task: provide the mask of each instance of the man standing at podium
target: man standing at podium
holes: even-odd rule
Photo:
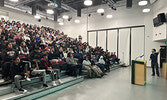
[[[159,71],[158,62],[157,58],[158,60],[158,55],[160,51],[160,49],[157,53],[156,50],[157,49],[152,49],[152,54],[150,56],[151,63],[152,71],[152,76],[155,76],[155,70],[156,68],[156,73],[158,77],[159,75]]]

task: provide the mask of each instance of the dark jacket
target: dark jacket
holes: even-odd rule
[[[13,78],[14,80],[15,75],[19,75],[24,76],[25,71],[24,73],[24,71],[26,63],[25,65],[25,63],[21,61],[17,66],[15,63],[12,63],[10,67],[11,69],[12,80]]]
[[[15,55],[18,56],[18,52],[14,49],[6,49],[4,50],[3,50],[1,55],[4,62],[5,61],[12,61],[12,60]]]
[[[41,60],[41,63],[39,67],[41,68],[39,69],[48,69],[48,67],[51,67],[51,64],[49,60],[45,60],[43,57]]]

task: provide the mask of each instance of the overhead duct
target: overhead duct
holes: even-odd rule
[[[127,7],[128,8],[132,8],[132,0],[127,0],[126,8]]]
[[[58,17],[58,10],[56,9],[54,9],[54,21],[57,21]]]
[[[0,0],[0,7],[4,7],[4,0]]]
[[[158,0],[150,0],[150,4],[152,4]]]
[[[77,17],[81,17],[81,7],[79,5],[77,8]]]
[[[63,0],[56,0],[57,6],[58,4],[58,8],[61,8],[61,4],[62,6],[61,1]],[[54,0],[54,1],[55,1],[55,0]]]
[[[32,15],[36,15],[36,8],[37,8],[35,3],[34,5],[33,3],[32,8]]]

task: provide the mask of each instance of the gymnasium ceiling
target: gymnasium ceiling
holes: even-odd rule
[[[27,12],[31,14],[32,14],[32,5],[34,4],[36,5],[36,9],[37,13],[43,16],[44,17],[46,17],[52,19],[55,17],[52,15],[47,14],[46,11],[47,9],[52,8],[48,6],[48,3],[52,2],[56,2],[56,0],[19,0],[19,2],[12,2],[9,0],[5,0],[5,5],[13,9],[20,10],[25,11],[23,12]],[[62,0],[61,4],[61,8],[58,9],[58,16],[62,14],[62,13],[69,12],[74,14],[75,13],[76,15],[77,11],[77,8],[80,7],[81,7],[81,9],[87,8],[88,7],[84,5],[84,0]],[[125,6],[126,9],[127,0],[107,0],[110,1],[114,1],[114,4],[113,5],[117,8],[123,6]],[[93,1],[93,5],[90,7],[96,7],[94,6],[98,7],[100,5],[108,5],[104,3],[103,0],[91,0]],[[141,0],[131,0],[133,1],[132,5],[135,4],[136,4]],[[82,11],[83,14],[86,14],[87,12]],[[97,12],[93,10],[91,11],[88,12]],[[57,9],[56,7],[55,9]],[[132,8],[133,10],[133,7]]]
[[[33,6],[31,5],[35,3],[37,7],[37,11],[38,10],[42,12],[46,12],[46,8],[47,9],[51,8],[46,5],[50,2],[56,1],[54,0],[19,0],[19,2],[14,3],[8,0],[5,0],[5,2],[9,5],[14,7],[18,7],[23,6],[32,8],[31,7]],[[60,9],[59,10],[60,13],[72,11],[73,9],[73,11],[77,10],[78,6],[79,7],[83,8],[82,9],[87,7],[85,6],[84,5],[84,0],[62,0],[62,8]],[[91,0],[93,1],[93,5],[90,7],[97,6],[103,4],[105,4],[101,1],[103,0]],[[124,5],[122,4],[126,5],[126,0],[112,0],[114,1],[116,5]]]

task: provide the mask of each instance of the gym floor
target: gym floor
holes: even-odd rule
[[[131,83],[131,67],[126,67],[128,68],[120,68],[113,71],[112,71],[107,75],[100,79],[90,79],[86,80],[83,82],[74,86],[68,88],[57,93],[54,93],[44,97],[37,99],[40,100],[167,100],[167,80],[163,79],[162,77],[152,76],[151,75],[151,68],[147,68],[147,82],[145,86],[133,85]]]

